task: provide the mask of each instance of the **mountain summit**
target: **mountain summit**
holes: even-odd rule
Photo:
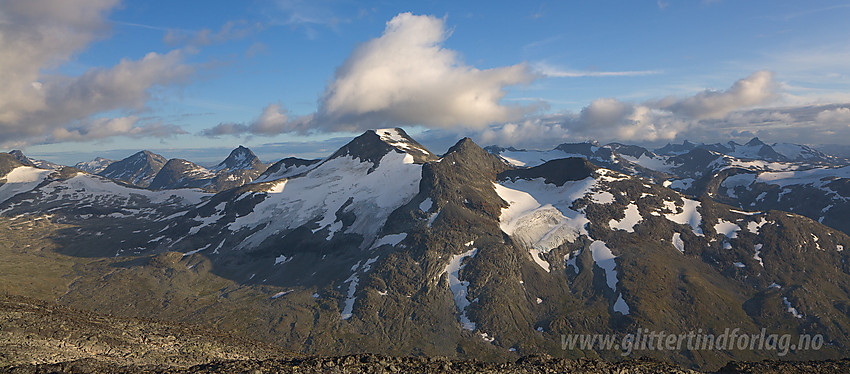
[[[111,164],[116,161],[100,157],[96,157],[96,158],[90,161],[86,162],[79,162],[73,166],[78,169],[89,173],[96,174],[102,171]]]
[[[266,165],[261,162],[251,150],[241,145],[232,151],[227,158],[212,169],[207,169],[189,161],[181,159],[171,159],[165,165],[150,184],[149,188],[160,190],[180,188],[199,188],[206,191],[217,192],[232,188],[238,187],[251,182],[261,175],[266,169]]]
[[[104,177],[121,181],[141,187],[147,187],[153,180],[157,174],[167,161],[165,157],[146,150],[143,150],[119,161],[112,163],[97,174]]]
[[[223,171],[227,172],[237,170],[260,170],[260,172],[265,171],[266,167],[250,149],[240,145],[232,151],[227,158],[216,166],[213,170],[218,172]]]
[[[331,159],[348,156],[364,161],[368,161],[373,163],[377,167],[379,162],[387,153],[392,152],[407,154],[412,157],[414,163],[419,164],[437,159],[437,157],[423,146],[411,138],[401,128],[390,128],[386,129],[368,130],[339,149],[328,158]]]

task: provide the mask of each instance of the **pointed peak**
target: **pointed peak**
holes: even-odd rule
[[[477,145],[472,139],[468,137],[463,137],[465,138],[460,139],[456,144],[449,148],[446,154],[460,153],[472,150],[473,151],[477,151],[479,150],[485,153],[484,149]]]
[[[123,181],[137,186],[146,187],[168,160],[164,157],[160,155],[146,150],[142,150],[126,158],[112,163],[96,174],[109,178]]]
[[[498,157],[488,152],[475,143],[472,139],[466,137],[461,139],[455,144],[441,157],[439,162],[432,164],[436,167],[461,168],[458,170],[466,170],[469,172],[483,172],[494,176],[499,173],[509,168],[508,164]]]
[[[414,159],[414,163],[422,163],[437,159],[437,157],[423,146],[408,135],[405,131],[400,128],[387,128],[381,129],[368,130],[353,139],[334,153],[329,159],[346,156],[350,156],[355,157],[363,161],[370,161],[377,165],[381,159],[388,153],[393,151],[411,155]]]
[[[232,157],[240,155],[249,155],[253,157],[256,157],[254,153],[248,148],[242,145],[240,145],[233,149],[229,155],[229,157]]]
[[[754,137],[745,144],[748,146],[760,146],[765,145],[758,137]]]
[[[244,155],[248,155],[256,157],[254,153],[248,148],[243,146],[244,145],[239,145],[237,148],[233,149],[229,155],[229,157],[231,157],[246,154]]]
[[[227,158],[216,166],[215,170],[226,170],[249,169],[265,169],[262,163],[259,159],[249,148],[240,145],[231,151]]]
[[[166,158],[160,155],[147,150],[142,150],[127,157],[125,160],[130,159],[152,159],[160,161],[164,164],[167,160]]]
[[[502,163],[501,159],[488,152],[482,148],[469,137],[465,137],[461,139],[454,145],[448,149],[443,158],[452,157],[463,159],[469,159],[484,158],[496,160],[500,163]]]

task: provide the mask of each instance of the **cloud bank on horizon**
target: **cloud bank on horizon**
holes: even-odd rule
[[[361,43],[341,62],[316,102],[316,112],[293,116],[282,102],[268,104],[254,119],[244,122],[224,122],[196,133],[148,115],[157,90],[191,83],[204,65],[188,62],[187,56],[210,44],[241,38],[264,26],[245,22],[226,22],[220,32],[168,30],[162,40],[174,48],[166,52],[148,52],[138,59],[123,58],[113,66],[89,68],[78,74],[60,73],[60,68],[93,43],[107,37],[110,26],[106,16],[119,5],[119,0],[82,0],[72,3],[60,0],[5,2],[0,6],[0,83],[6,88],[0,94],[0,144],[6,147],[128,137],[138,138],[275,136],[353,132],[384,126],[419,126],[445,133],[470,136],[482,143],[544,148],[562,141],[590,139],[652,143],[686,139],[697,140],[719,136],[785,138],[812,143],[827,139],[850,139],[850,104],[835,101],[824,105],[802,104],[786,91],[787,84],[769,70],[755,70],[722,90],[707,89],[691,94],[635,102],[609,97],[596,98],[578,111],[549,112],[545,97],[533,104],[523,105],[504,99],[512,87],[525,87],[542,81],[569,85],[569,79],[585,78],[614,79],[624,77],[664,75],[662,70],[591,71],[560,69],[544,63],[518,62],[512,65],[480,69],[464,61],[460,52],[444,46],[454,31],[444,18],[403,12],[390,19],[381,35]]]
[[[294,133],[347,131],[354,132],[380,127],[417,125],[471,136],[487,144],[539,147],[551,146],[553,140],[586,139],[649,142],[669,141],[687,138],[698,139],[725,127],[732,137],[763,136],[790,136],[788,128],[770,128],[794,123],[827,133],[850,132],[845,108],[824,107],[815,121],[796,121],[787,108],[765,111],[752,109],[779,102],[783,95],[781,84],[769,70],[757,71],[735,82],[728,89],[720,91],[708,89],[686,97],[669,96],[662,99],[640,103],[631,103],[612,98],[597,98],[577,113],[541,114],[538,107],[502,105],[506,87],[549,77],[654,75],[659,71],[592,72],[561,71],[545,64],[533,69],[524,63],[482,71],[459,62],[457,52],[444,48],[442,44],[450,34],[446,29],[445,19],[402,13],[389,21],[383,35],[359,45],[339,68],[319,101],[319,110],[313,114],[291,118],[279,103],[268,105],[259,117],[250,124],[222,123],[201,133],[206,136],[254,134],[263,135]]]

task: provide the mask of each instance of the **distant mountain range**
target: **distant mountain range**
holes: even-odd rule
[[[681,144],[669,144],[654,151],[638,146],[613,143],[602,146],[594,143],[562,144],[549,151],[533,151],[491,146],[486,149],[514,166],[533,166],[549,160],[564,157],[581,157],[603,167],[658,183],[695,197],[706,196],[716,201],[746,209],[767,211],[772,209],[795,212],[850,234],[850,221],[844,218],[850,215],[850,191],[845,187],[850,181],[850,160],[826,154],[807,146],[785,143],[765,144],[756,137],[742,145],[734,142],[709,144],[698,144],[685,141]]]
[[[846,199],[849,194],[845,161],[801,146],[762,143],[699,145],[687,142],[654,150],[624,144],[572,143],[542,152],[492,146],[484,149],[465,137],[439,157],[399,129],[368,130],[322,160],[283,159],[266,168],[249,149],[240,146],[215,168],[207,169],[185,160],[169,160],[144,150],[120,161],[91,163],[95,175],[70,167],[44,169],[25,164],[12,155],[0,155],[0,227],[6,240],[0,246],[0,290],[115,315],[215,325],[298,353],[331,355],[370,352],[500,360],[541,353],[570,357],[623,358],[618,350],[561,350],[562,334],[627,334],[642,329],[686,334],[697,329],[719,335],[727,328],[740,328],[743,333],[822,334],[826,343],[819,351],[792,350],[785,359],[843,358],[850,350],[850,271],[847,266]],[[731,359],[758,360],[777,356],[775,350],[654,350],[635,353],[703,369],[717,369]]]

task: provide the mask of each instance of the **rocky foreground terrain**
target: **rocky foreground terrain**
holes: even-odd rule
[[[647,360],[631,360],[614,363],[588,359],[570,360],[533,356],[509,363],[487,363],[475,361],[453,361],[443,358],[412,357],[408,358],[391,358],[367,354],[338,357],[268,360],[248,360],[218,361],[184,368],[157,366],[120,366],[90,359],[52,364],[28,365],[0,368],[2,373],[287,373],[507,373],[658,373],[699,373],[670,364]],[[838,361],[781,362],[775,361],[730,363],[715,373],[846,373],[850,368],[850,360]]]
[[[512,362],[493,363],[474,360],[454,360],[444,357],[389,357],[371,354],[361,354],[336,357],[299,357],[258,341],[221,332],[211,328],[185,324],[108,316],[23,297],[0,294],[0,373],[288,373],[526,373],[697,373],[673,364],[643,358],[614,362],[582,358],[577,360],[556,358],[546,355],[526,356]],[[731,362],[716,372],[723,373],[842,373],[850,371],[850,359],[798,362],[767,361],[759,362]]]
[[[235,360],[280,358],[285,356],[280,349],[249,339],[223,333],[211,328],[194,325],[109,316],[71,308],[30,298],[0,294],[0,367],[28,364],[35,365],[89,359],[96,361],[100,367],[155,364],[169,366],[190,366],[216,360]]]

